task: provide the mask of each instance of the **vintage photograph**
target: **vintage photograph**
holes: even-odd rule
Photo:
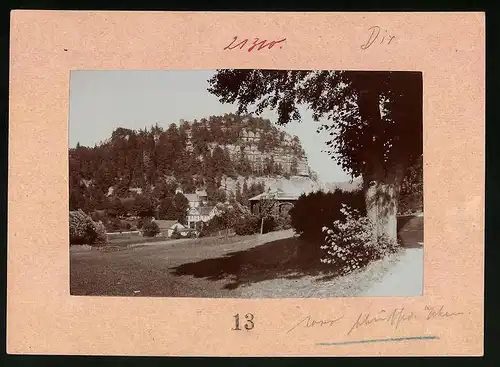
[[[76,296],[192,297],[225,298],[316,298],[369,296],[421,296],[423,292],[423,87],[422,72],[394,71],[218,69],[177,71],[81,70],[71,71],[69,97],[69,226],[70,294]]]

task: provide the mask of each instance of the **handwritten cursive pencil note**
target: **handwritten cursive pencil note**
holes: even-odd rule
[[[265,49],[271,50],[273,47],[277,46],[277,48],[282,49],[283,45],[286,40],[286,38],[275,40],[269,41],[265,39],[262,40],[258,38],[254,38],[253,42],[252,42],[250,47],[246,48],[248,53],[254,50],[259,51]],[[225,46],[223,50],[230,50],[237,49],[242,50],[246,47],[249,41],[248,38],[240,40],[235,36],[229,45]]]
[[[396,36],[390,33],[387,29],[383,29],[379,26],[373,26],[368,29],[368,38],[361,46],[361,50],[365,50],[369,48],[374,44],[379,45],[389,45],[395,40]]]
[[[464,312],[451,311],[447,309],[442,305],[438,306],[426,306],[422,309],[412,309],[405,307],[389,309],[381,309],[374,312],[372,311],[362,312],[353,318],[346,317],[338,314],[327,318],[319,318],[309,315],[300,319],[295,323],[286,332],[287,334],[293,332],[300,332],[300,330],[330,327],[335,329],[340,335],[350,336],[363,329],[366,336],[366,330],[377,324],[383,324],[387,326],[387,333],[393,333],[400,330],[404,331],[404,326],[409,323],[431,323],[437,320],[450,320],[465,314]]]

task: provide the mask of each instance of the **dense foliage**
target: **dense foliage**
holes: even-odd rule
[[[397,243],[389,239],[384,237],[374,240],[373,232],[376,230],[374,225],[366,216],[362,216],[360,212],[344,204],[340,210],[345,219],[335,221],[331,224],[322,228],[325,238],[321,249],[325,251],[321,262],[332,265],[342,274],[346,274],[361,268],[369,263],[370,261],[378,259],[396,251],[397,247]]]
[[[340,190],[336,190],[333,192],[316,191],[308,194],[301,195],[294,206],[289,213],[291,217],[291,225],[297,234],[314,241],[323,241],[322,227],[330,225],[337,220],[345,221],[345,216],[342,211],[342,205],[345,204],[359,211],[361,216],[366,214],[364,197],[361,190],[351,192],[347,192]]]
[[[157,223],[153,221],[149,221],[145,223],[142,225],[143,236],[148,237],[153,237],[157,236],[160,232],[160,231],[159,227]]]
[[[298,159],[304,156],[304,152],[297,137],[292,137],[272,125],[269,120],[248,116],[229,114],[222,116],[215,116],[197,121],[172,124],[165,130],[157,124],[137,131],[118,127],[112,134],[111,138],[93,147],[78,146],[69,150],[70,210],[83,209],[86,213],[97,209],[108,210],[110,215],[119,216],[128,213],[133,213],[139,216],[150,216],[160,203],[156,201],[149,201],[152,187],[156,188],[158,183],[164,186],[161,190],[172,193],[172,188],[181,187],[185,193],[189,193],[200,187],[206,188],[209,202],[214,203],[226,200],[225,191],[221,189],[223,177],[271,175],[282,175],[294,173]],[[272,153],[276,148],[283,149],[286,154],[293,157],[292,167],[287,172],[280,164],[275,162]],[[264,160],[258,163],[250,161],[244,148],[256,144],[259,151],[267,154]],[[144,196],[137,202],[124,203],[123,199],[134,195],[129,188],[139,188]],[[252,137],[257,131],[260,137],[256,140]],[[171,205],[163,205],[164,213]],[[229,146],[236,150],[230,151]]]
[[[398,209],[400,214],[407,214],[424,211],[423,210],[423,158],[422,156],[415,164],[409,167],[406,173],[405,179],[403,180],[399,197],[399,204]]]
[[[94,222],[91,217],[86,214],[81,210],[77,211],[73,211],[69,213],[69,230],[70,244],[77,245],[87,244],[88,245],[102,245],[108,242],[105,228],[102,222]]]
[[[377,235],[384,234],[396,239],[396,216],[398,209],[398,195],[407,167],[411,166],[423,153],[423,130],[422,107],[423,92],[422,74],[418,72],[387,72],[278,70],[224,69],[218,71],[209,81],[209,92],[217,96],[222,103],[238,104],[238,113],[254,112],[260,115],[266,108],[278,112],[278,124],[285,125],[291,121],[301,121],[300,105],[310,110],[315,121],[326,121],[319,128],[328,132],[332,138],[327,143],[328,151],[337,164],[354,177],[362,176],[367,214],[375,224]]]
[[[234,228],[237,235],[249,235],[260,232],[260,217],[253,215],[248,215],[239,218],[236,222]]]
[[[372,165],[380,166],[389,170],[393,168],[394,164],[402,161],[413,162],[422,154],[423,144],[422,119],[422,74],[415,72],[388,72],[328,71],[225,69],[219,71],[210,81],[209,91],[218,97],[222,103],[238,103],[238,113],[248,113],[251,106],[258,115],[268,108],[278,111],[278,124],[285,125],[289,122],[302,120],[298,105],[305,105],[312,111],[314,120],[329,120],[320,127],[332,132],[332,140],[328,142],[332,156],[343,169],[357,176],[373,169]]]

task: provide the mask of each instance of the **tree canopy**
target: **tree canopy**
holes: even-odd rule
[[[301,121],[300,106],[304,106],[312,112],[313,119],[321,122],[318,131],[327,131],[331,137],[326,143],[330,155],[342,169],[353,177],[362,176],[368,217],[376,224],[375,237],[385,236],[395,241],[397,232],[396,214],[400,189],[407,169],[422,155],[423,147],[422,94],[422,74],[418,72],[338,71],[266,70],[231,70],[219,70],[209,81],[208,91],[218,97],[221,103],[236,103],[240,114],[252,112],[259,115],[266,109],[275,110],[278,115],[277,124],[285,125],[292,121]]]
[[[245,115],[227,114],[222,116],[213,116],[197,121],[182,121],[178,124],[168,124],[165,129],[158,124],[138,131],[119,127],[114,130],[110,138],[92,147],[88,147],[78,144],[76,148],[69,149],[70,197],[70,209],[75,210],[81,208],[88,212],[97,209],[104,209],[116,198],[126,198],[132,195],[129,188],[140,188],[145,196],[153,187],[152,198],[157,210],[168,189],[172,196],[178,185],[187,193],[191,193],[201,187],[206,188],[211,204],[223,200],[226,193],[221,191],[219,185],[222,178],[229,177],[235,179],[240,175],[247,177],[262,175],[262,166],[250,160],[248,143],[245,139],[249,131],[257,131],[261,134],[257,144],[263,156],[272,155],[275,149],[294,149],[295,144],[289,146],[279,139],[280,132],[270,121],[259,117]],[[275,165],[269,173],[275,175],[287,174],[286,168]],[[176,184],[166,183],[166,177],[173,178]]]
[[[422,73],[412,72],[305,71],[297,70],[218,70],[215,76],[209,80],[209,91],[218,97],[222,103],[238,103],[238,113],[242,114],[252,112],[259,114],[268,108],[277,111],[279,125],[285,125],[291,121],[302,121],[299,106],[304,105],[311,111],[314,120],[323,122],[319,129],[328,131],[333,138],[327,143],[331,155],[343,169],[355,176],[377,169],[388,170],[397,162],[409,165],[422,154],[423,135],[422,130]]]

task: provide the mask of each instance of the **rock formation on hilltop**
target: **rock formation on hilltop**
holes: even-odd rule
[[[157,125],[137,131],[118,127],[109,139],[92,147],[78,146],[69,150],[70,186],[70,210],[82,208],[89,210],[104,208],[115,198],[123,199],[139,195],[149,195],[158,187],[164,185],[173,191],[178,186],[186,193],[194,192],[198,188],[205,188],[211,203],[222,201],[247,189],[247,196],[260,193],[263,189],[282,184],[295,192],[305,192],[320,188],[308,165],[307,159],[299,138],[278,129],[268,120],[256,117],[227,114],[189,122],[181,120],[178,124],[171,124],[165,129]]]

